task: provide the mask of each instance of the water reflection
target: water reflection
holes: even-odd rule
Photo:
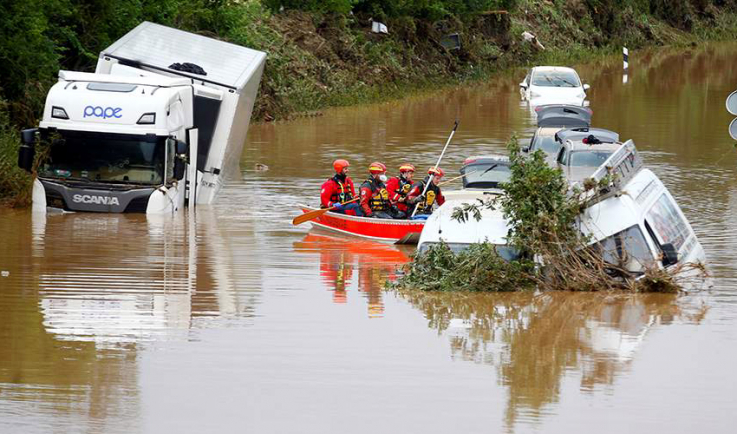
[[[14,228],[0,227],[5,241],[23,261],[2,261],[8,275],[0,284],[5,291],[4,305],[12,301],[0,318],[0,413],[11,426],[29,415],[38,413],[40,405],[49,418],[29,432],[68,432],[82,420],[93,432],[135,431],[140,419],[138,373],[138,354],[151,342],[192,340],[191,330],[236,315],[240,318],[252,317],[259,292],[244,290],[242,286],[260,282],[260,266],[243,267],[239,271],[248,273],[248,279],[237,279],[234,258],[238,243],[227,243],[216,212],[206,208],[189,215],[182,213],[171,216],[80,214],[49,214],[11,213]],[[11,293],[20,298],[7,298]]]
[[[447,336],[453,358],[495,366],[500,384],[509,389],[505,421],[510,432],[520,419],[538,420],[544,417],[551,405],[558,402],[564,378],[568,376],[580,378],[579,389],[584,393],[594,393],[603,386],[612,386],[616,378],[625,373],[636,358],[639,347],[652,329],[678,322],[701,323],[709,310],[700,298],[658,294],[644,295],[617,295],[557,293],[463,294],[430,293],[418,291],[403,291],[399,294],[424,313],[430,327]]]
[[[408,248],[348,237],[332,236],[314,228],[303,240],[294,243],[295,252],[319,256],[319,264],[320,276],[332,293],[332,302],[340,304],[346,303],[348,299],[348,288],[353,286],[366,298],[369,317],[382,317],[384,312],[383,291],[386,281],[395,279],[398,266],[409,261]]]

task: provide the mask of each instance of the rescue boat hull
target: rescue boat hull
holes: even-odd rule
[[[400,220],[371,218],[346,215],[329,211],[310,221],[315,226],[341,233],[374,240],[399,244],[417,244],[425,222],[424,220]],[[298,205],[304,214],[319,209],[304,205]]]

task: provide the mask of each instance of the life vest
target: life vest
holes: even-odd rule
[[[387,190],[385,184],[375,179],[372,178],[367,180],[361,185],[361,189],[368,188],[371,192],[371,196],[368,201],[369,206],[372,211],[385,211],[390,208],[389,195]]]
[[[330,179],[338,186],[333,191],[330,197],[330,202],[336,203],[334,202],[344,203],[354,198],[351,195],[350,189],[347,185],[345,177],[343,181],[341,181],[336,174]]]
[[[398,189],[397,187],[396,193],[403,197],[406,197],[409,192],[410,192],[412,185],[411,181],[406,180],[401,176],[398,177],[399,184]]]
[[[432,212],[432,207],[435,203],[437,196],[439,192],[439,188],[436,184],[431,183],[427,190],[425,195],[417,204],[418,209],[417,213],[428,213]],[[427,177],[424,181],[420,181],[415,185],[418,186],[420,192],[424,191],[425,186],[428,181]]]

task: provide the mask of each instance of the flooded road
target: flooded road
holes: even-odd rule
[[[223,191],[216,206],[170,217],[80,214],[32,216],[29,210],[0,210],[0,433],[195,433],[224,432],[289,433],[606,432],[732,433],[737,422],[737,258],[737,156],[726,128],[731,120],[723,101],[737,86],[736,43],[676,51],[660,50],[630,53],[630,73],[624,80],[619,57],[576,68],[590,86],[594,125],[618,131],[623,139],[633,138],[647,163],[673,192],[704,245],[716,283],[711,291],[683,296],[561,293],[441,294],[384,291],[384,282],[395,277],[397,266],[409,260],[411,249],[346,238],[290,224],[299,201],[316,204],[320,185],[331,173],[331,162],[338,156],[350,160],[353,179],[359,184],[370,161],[381,160],[394,169],[407,158],[420,168],[433,165],[457,116],[461,124],[444,161],[445,169],[455,173],[468,155],[504,152],[504,143],[513,131],[524,141],[533,133],[530,110],[519,98],[517,84],[525,76],[522,71],[480,85],[376,106],[326,111],[325,116],[251,127],[240,178]],[[255,171],[256,163],[269,165],[269,171]]]

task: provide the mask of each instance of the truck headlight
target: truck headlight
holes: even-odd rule
[[[156,113],[144,113],[139,119],[136,124],[145,124],[149,125],[151,124],[155,124]]]
[[[68,120],[69,118],[66,112],[63,108],[55,106],[52,106],[52,110],[51,115],[52,118],[64,119]]]

